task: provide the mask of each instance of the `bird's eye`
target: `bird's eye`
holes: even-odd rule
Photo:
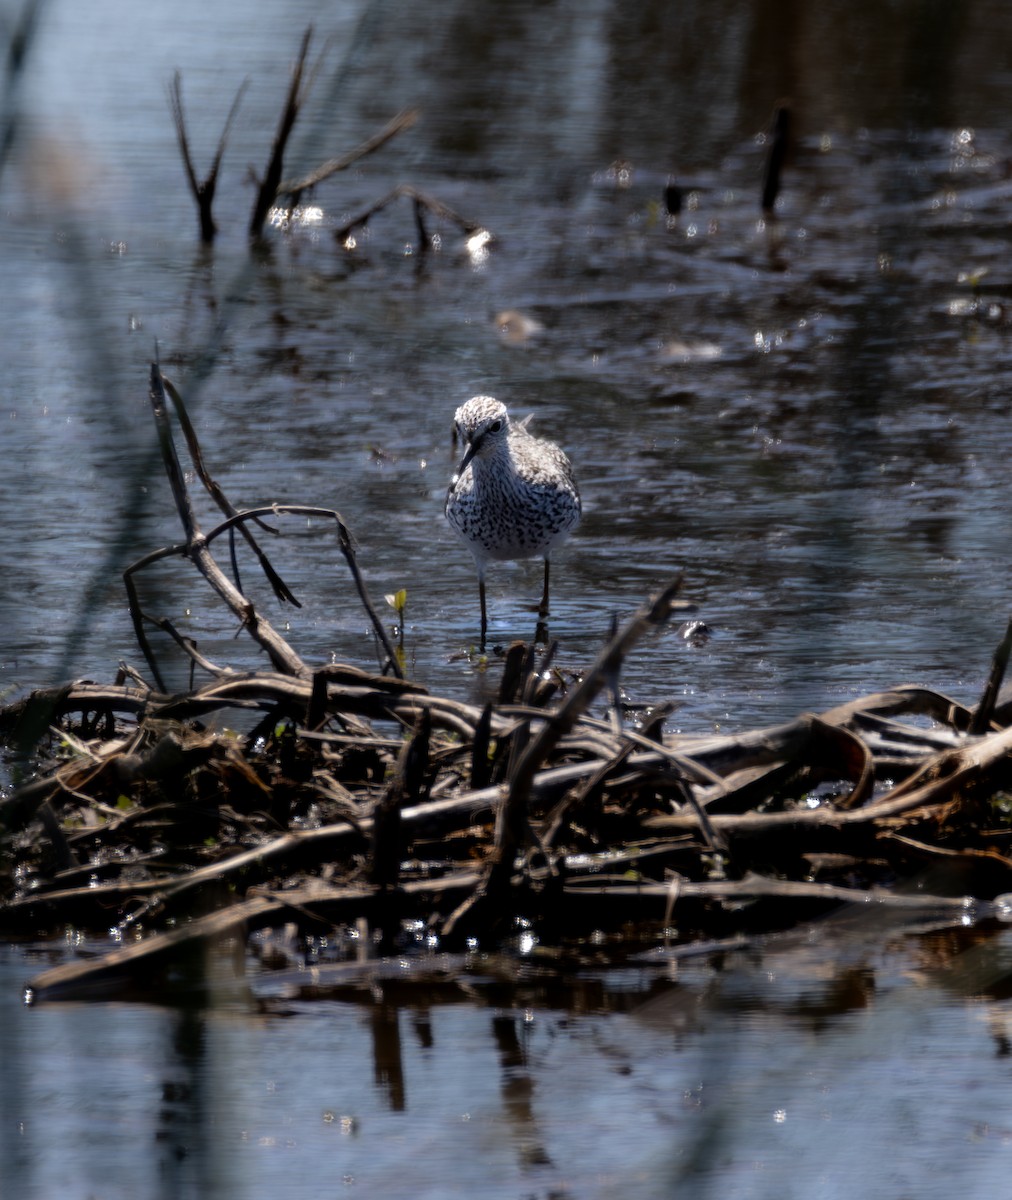
[[[489,427],[489,431],[492,433],[498,433],[502,428],[502,422],[500,419],[496,419]]]

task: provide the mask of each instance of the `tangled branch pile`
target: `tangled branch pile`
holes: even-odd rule
[[[279,596],[294,601],[249,530],[265,510],[236,512],[208,474],[181,398],[153,365],[150,393],[164,460],[186,540],[147,556],[126,572],[134,624],[155,685],[125,670],[111,687],[81,682],[35,693],[0,710],[0,734],[14,746],[36,748],[36,776],[0,800],[3,857],[0,930],[22,936],[50,935],[64,929],[113,931],[114,949],[49,970],[33,982],[39,998],[107,992],[125,985],[165,987],[210,944],[284,926],[318,938],[343,928],[366,929],[382,955],[426,948],[510,947],[521,921],[528,939],[563,961],[613,961],[635,952],[677,954],[700,944],[790,926],[848,901],[928,912],[954,922],[984,916],[1012,885],[1012,701],[998,693],[1012,643],[1012,626],[999,648],[985,696],[975,711],[920,688],[898,688],[784,725],[738,736],[673,737],[663,731],[665,708],[636,730],[591,715],[598,694],[615,690],[623,659],[642,635],[669,618],[679,581],[643,605],[572,684],[551,668],[552,652],[516,644],[506,653],[497,701],[481,707],[439,697],[404,679],[394,650],[370,602],[339,513],[328,512],[386,659],[378,675],[341,665],[311,671],[218,566],[209,547],[226,530],[243,534]],[[272,670],[241,674],[208,661],[165,620],[142,612],[132,579],[144,566],[168,554],[192,561],[271,659]],[[166,693],[145,627],[165,630],[211,680],[179,696]],[[167,410],[171,398],[199,478],[226,516],[208,535],[196,523]]]

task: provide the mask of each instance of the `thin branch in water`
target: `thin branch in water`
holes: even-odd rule
[[[768,136],[767,156],[765,160],[761,196],[761,208],[768,217],[773,215],[780,188],[782,170],[790,147],[791,129],[791,102],[787,99],[778,101],[775,107]]]
[[[973,715],[969,729],[970,734],[981,734],[986,733],[993,717],[1002,683],[1012,651],[1012,617],[1010,617],[1005,634],[995,653],[990,674],[982,698]]]
[[[267,654],[278,671],[305,678],[312,674],[304,662],[220,569],[211,554],[210,545],[218,536],[269,514],[275,516],[286,514],[321,517],[336,522],[340,549],[348,565],[360,599],[387,657],[387,667],[400,679],[404,675],[387,632],[369,596],[355,556],[351,534],[337,510],[300,505],[271,505],[241,512],[234,509],[216,483],[207,474],[196,436],[185,414],[185,407],[174,388],[170,388],[200,477],[227,517],[205,536],[198,525],[178,457],[168,419],[166,383],[157,363],[151,365],[150,397],[165,469],[184,531],[185,541],[147,554],[126,568],[124,579],[135,634],[160,690],[166,689],[144,629],[145,622],[155,623],[141,611],[134,574],[167,556],[180,555],[192,562]],[[259,560],[277,592],[279,577],[253,542]]]
[[[304,33],[298,57],[293,68],[289,89],[276,134],[265,174],[259,186],[249,225],[249,235],[254,241],[262,237],[264,224],[277,198],[283,175],[283,160],[288,141],[308,91],[309,83],[303,86],[307,58],[313,31],[310,25]]]
[[[199,441],[188,415],[186,405],[172,382],[163,374],[162,379],[166,392],[171,398],[185,438],[196,473],[219,509],[228,517],[237,516],[238,512],[224,494],[220,486],[207,471]],[[298,608],[302,605],[275,570],[243,522],[238,525],[238,529],[255,555],[277,598],[282,602],[287,602]],[[241,592],[238,577],[238,569],[233,550],[232,560],[236,585]],[[258,519],[257,525],[275,535],[279,532]]]
[[[198,179],[193,163],[186,126],[182,95],[181,73],[176,70],[169,91],[169,102],[178,142],[191,192],[197,204],[202,241],[210,245],[218,230],[213,218],[213,204],[219,173],[229,134],[243,96],[248,85],[247,79],[240,86],[227,117],[210,171],[202,181]]]
[[[413,126],[419,117],[418,109],[409,109],[397,114],[378,132],[354,149],[335,159],[329,160],[302,178],[282,181],[277,188],[277,196],[289,196],[292,208],[299,203],[302,192],[310,189],[339,172],[346,170],[366,156],[375,152],[397,135]]]
[[[208,544],[222,533],[248,520],[259,521],[263,515],[295,515],[314,516],[332,520],[336,523],[340,549],[348,565],[360,599],[388,658],[388,664],[398,678],[404,679],[403,672],[398,663],[395,649],[370,597],[356,559],[351,532],[336,510],[312,506],[277,504],[236,512],[208,533],[205,540]]]
[[[193,689],[192,666],[198,667],[212,677],[217,678],[225,677],[231,674],[231,668],[221,666],[208,659],[198,651],[198,645],[195,640],[180,633],[168,618],[146,617],[148,622],[169,636],[191,660],[191,690]]]
[[[397,186],[384,196],[368,206],[334,232],[335,238],[341,246],[346,246],[355,230],[366,226],[372,217],[400,198],[406,197],[412,200],[420,241],[419,252],[427,250],[430,243],[422,215],[425,210],[438,218],[454,224],[468,237],[482,232],[485,228],[481,224],[467,219],[440,201],[407,184]]]

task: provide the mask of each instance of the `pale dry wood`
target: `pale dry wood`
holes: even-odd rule
[[[851,888],[833,884],[772,878],[750,873],[742,879],[695,882],[678,879],[676,890],[668,883],[630,883],[620,878],[603,883],[600,876],[568,879],[564,889],[566,895],[578,897],[604,897],[619,900],[667,901],[674,893],[676,913],[679,901],[696,900],[714,903],[739,903],[762,899],[783,899],[913,910],[924,909],[970,917],[978,916],[982,908],[988,908],[969,896],[938,896],[919,892],[911,893],[885,888]]]
[[[728,816],[715,815],[711,817],[713,825],[728,836],[750,836],[779,829],[798,831],[823,827],[841,828],[891,820],[919,809],[930,808],[946,803],[961,789],[987,782],[988,773],[1007,767],[1006,760],[1012,752],[1012,727],[936,755],[921,768],[917,778],[933,775],[927,782],[905,781],[877,799],[857,809],[842,811],[830,807]],[[643,824],[654,832],[684,832],[697,826],[694,813],[647,817]]]

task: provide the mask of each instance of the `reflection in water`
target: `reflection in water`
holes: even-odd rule
[[[220,1173],[215,1170],[211,1132],[213,1128],[213,1096],[208,1094],[209,1075],[206,1069],[207,1045],[206,1015],[201,1011],[188,1005],[175,1012],[165,1049],[168,1053],[161,1085],[161,1105],[156,1120],[152,1160],[158,1164],[158,1175],[163,1182],[162,1195],[167,1198],[195,1193],[202,1181],[211,1181]]]
[[[535,1084],[529,1069],[526,1052],[518,1035],[518,1027],[523,1033],[526,1015],[520,1013],[494,1015],[492,1022],[492,1034],[499,1051],[500,1085],[504,1113],[522,1170],[551,1165],[551,1160],[539,1137],[537,1116],[532,1103],[535,1091]]]
[[[370,1006],[369,1014],[373,1043],[374,1077],[376,1085],[384,1094],[392,1112],[401,1112],[405,1111],[405,1085],[401,1049],[400,1008],[378,1000]]]
[[[761,1171],[760,1195],[880,1193],[889,1178],[916,1195],[934,1195],[934,1174],[974,1136],[976,1153],[964,1162],[968,1194],[985,1194],[1004,1163],[995,1119],[1007,1087],[1008,981],[1012,976],[1012,940],[1006,932],[940,930],[899,938],[859,922],[829,920],[748,950],[702,960],[570,979],[520,969],[512,983],[468,974],[457,991],[443,984],[436,1005],[425,981],[342,983],[328,1000],[313,984],[313,1001],[278,997],[267,973],[261,1013],[231,1001],[209,1007],[53,1004],[27,1010],[16,1005],[17,983],[39,966],[24,950],[0,948],[0,1047],[6,1071],[0,1109],[6,1134],[3,1180],[26,1198],[67,1194],[66,1175],[101,1195],[160,1196],[315,1195],[346,1180],[382,1196],[509,1195],[656,1196],[689,1186],[695,1195],[725,1195]]]

